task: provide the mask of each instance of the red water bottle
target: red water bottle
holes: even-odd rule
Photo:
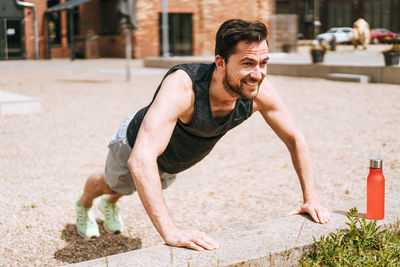
[[[367,219],[373,219],[380,220],[384,219],[385,194],[385,180],[382,171],[382,159],[376,158],[372,158],[374,159],[370,159],[370,171],[367,180]]]

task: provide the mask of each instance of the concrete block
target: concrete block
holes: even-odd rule
[[[286,63],[272,62],[268,65],[268,75],[278,75],[300,77],[305,77],[326,78],[330,74],[340,74],[357,75],[353,76],[341,77],[341,80],[362,82],[383,83],[400,84],[400,66],[379,66],[371,65],[367,66],[353,65],[338,65],[322,63],[323,64],[311,64],[311,58],[306,60],[302,59],[297,62],[290,62]],[[181,57],[161,58],[154,57],[152,58],[144,58],[144,67],[161,68],[170,68],[175,65],[183,63],[211,63],[214,59],[211,57]],[[303,62],[309,60],[308,64]],[[334,79],[338,80],[340,78],[336,77]]]
[[[260,223],[223,231],[210,235],[220,243],[220,250],[197,252],[189,249],[172,247],[165,245],[160,245],[101,258],[85,262],[68,265],[81,267],[96,266],[220,266],[296,266],[303,253],[313,248],[313,236],[317,239],[336,230],[348,228],[346,224],[347,220],[346,213],[350,208],[357,207],[361,217],[366,212],[366,201],[358,203],[348,202],[330,208],[330,223],[322,225],[314,223],[308,215],[302,215],[280,218]],[[386,196],[385,219],[378,221],[378,225],[392,225],[400,220],[400,193],[393,193]]]
[[[190,63],[202,63],[209,64],[215,61],[213,57],[170,57],[166,58],[158,57],[149,57],[144,59],[144,67],[159,68],[168,68],[168,69],[174,66],[179,64]]]
[[[367,75],[352,74],[342,73],[330,73],[327,75],[327,79],[338,81],[355,82],[365,83],[369,83],[370,79],[371,78]]]
[[[0,91],[0,115],[19,114],[26,114],[38,112],[40,111],[41,107],[39,99],[19,94],[12,93],[4,91]]]
[[[400,84],[400,65],[396,66],[386,66],[382,67],[382,80],[385,82],[395,84]]]

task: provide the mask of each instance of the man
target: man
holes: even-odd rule
[[[122,196],[137,191],[142,203],[154,226],[168,245],[188,247],[197,250],[212,250],[218,248],[218,243],[206,234],[196,230],[181,230],[173,222],[163,198],[162,189],[167,187],[173,180],[176,174],[192,166],[206,156],[221,137],[230,129],[236,126],[258,111],[288,148],[302,187],[304,203],[301,207],[287,214],[292,215],[307,212],[318,224],[330,221],[327,209],[321,206],[316,190],[311,158],[304,138],[273,86],[265,78],[268,59],[267,28],[263,23],[233,19],[223,23],[217,33],[216,40],[215,63],[209,65],[203,64],[177,65],[167,72],[150,105],[127,118],[110,143],[105,172],[91,175],[86,182],[83,193],[76,203],[78,233],[85,237],[99,236],[99,231],[91,208],[94,198],[101,196],[99,205],[105,216],[104,228],[109,232],[116,233],[122,231],[122,222],[115,203]]]

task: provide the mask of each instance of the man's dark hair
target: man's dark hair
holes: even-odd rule
[[[230,55],[234,53],[235,48],[238,42],[242,41],[253,42],[260,42],[267,39],[268,34],[266,25],[264,23],[257,21],[252,22],[239,19],[231,19],[224,22],[220,27],[216,35],[215,55],[219,55],[227,62]]]

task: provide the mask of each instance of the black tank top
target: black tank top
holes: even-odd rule
[[[224,123],[218,124],[212,116],[209,95],[209,87],[215,67],[215,63],[210,64],[183,64],[175,66],[168,71],[163,80],[170,74],[178,69],[182,69],[188,74],[192,81],[195,98],[194,103],[194,115],[192,120],[189,124],[185,124],[179,120],[177,122],[168,145],[163,153],[157,159],[158,166],[161,171],[173,174],[180,172],[192,166],[204,158],[212,149],[220,138],[229,130],[237,126],[251,116],[253,107],[253,100],[249,100],[242,97],[238,99],[233,110]],[[127,137],[130,146],[133,147],[141,124],[146,113],[153,102],[162,84],[160,84],[150,104],[138,111],[128,126]]]

